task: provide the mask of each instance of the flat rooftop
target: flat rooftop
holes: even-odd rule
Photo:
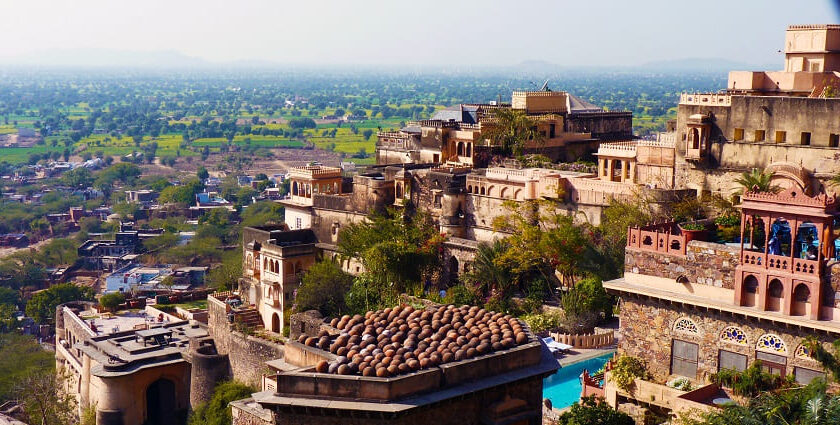
[[[254,394],[256,401],[262,404],[325,407],[344,409],[356,404],[355,410],[392,411],[450,398],[486,388],[531,377],[549,374],[558,368],[556,360],[545,361],[548,351],[523,322],[511,316],[470,306],[435,305],[422,309],[404,306],[334,319],[323,325],[317,337],[302,335],[299,341],[287,341],[284,361],[267,363],[275,371],[276,394]],[[394,401],[416,399],[401,407]]]
[[[93,375],[101,377],[112,377],[128,375],[142,369],[168,364],[183,362],[182,353],[188,350],[190,338],[200,338],[208,336],[207,330],[197,324],[193,325],[186,321],[181,321],[163,324],[152,324],[149,329],[128,330],[92,338],[75,344],[73,348],[78,349],[97,362],[90,370]]]

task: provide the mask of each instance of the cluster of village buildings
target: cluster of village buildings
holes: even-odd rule
[[[826,373],[803,342],[811,335],[827,345],[840,335],[840,271],[836,249],[837,199],[829,180],[840,172],[840,99],[829,95],[840,86],[840,25],[789,26],[783,72],[730,72],[728,88],[716,93],[687,93],[680,96],[675,123],[652,139],[634,139],[631,113],[604,110],[564,91],[513,92],[510,104],[462,104],[396,131],[378,133],[376,164],[350,177],[335,167],[317,165],[290,169],[290,196],[279,201],[285,208],[286,224],[246,228],[243,232],[243,274],[238,291],[210,295],[206,325],[181,321],[106,334],[93,332],[81,317],[86,305],[67,305],[58,310],[58,366],[74,372],[74,388],[85,406],[96,406],[98,424],[138,425],[147,420],[162,421],[156,412],[183,410],[206,399],[215,381],[232,377],[260,388],[251,398],[233,403],[234,424],[327,423],[331,424],[430,423],[540,424],[542,419],[542,379],[558,368],[545,347],[528,331],[521,345],[415,371],[368,376],[327,373],[328,365],[347,365],[348,358],[325,349],[332,344],[368,340],[362,333],[371,315],[328,322],[312,314],[298,314],[286,323],[302,273],[319,258],[334,255],[341,228],[384,209],[413,207],[427,211],[445,236],[443,287],[469,269],[478,245],[505,236],[491,226],[496,216],[507,213],[503,203],[550,199],[576,217],[597,225],[610,201],[644,198],[663,205],[688,195],[730,197],[743,189],[735,180],[755,168],[771,174],[778,193],[745,192],[740,198],[740,235],[732,244],[707,241],[672,222],[628,229],[624,277],[603,284],[620,299],[619,352],[643,359],[655,379],[637,382],[634,393],[597,380],[585,381],[585,391],[604,396],[613,407],[639,406],[673,411],[712,408],[722,389],[707,382],[710,375],[724,368],[741,371],[758,359],[766,370],[805,383]],[[590,156],[598,164],[591,171],[562,167],[528,168],[492,157],[493,148],[481,132],[494,125],[499,109],[519,110],[535,120],[541,141],[526,141],[525,153],[540,153],[562,163]],[[400,328],[412,312],[388,309],[377,326]],[[259,327],[262,338],[239,333],[233,323],[245,321]],[[664,384],[677,377],[692,381],[697,391],[682,391]],[[444,307],[428,306],[426,315],[441,319],[447,314]],[[287,324],[292,336],[281,345],[276,342]],[[350,261],[348,271],[356,274],[361,266]]]

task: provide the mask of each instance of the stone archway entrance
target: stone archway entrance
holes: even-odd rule
[[[146,391],[146,416],[148,425],[177,425],[175,384],[170,380],[161,378],[149,385]]]
[[[283,329],[280,329],[280,319],[278,314],[274,313],[272,316],[271,325],[271,331],[276,333],[280,333]]]

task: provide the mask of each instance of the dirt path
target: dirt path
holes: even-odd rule
[[[19,251],[28,251],[32,249],[38,249],[48,243],[52,239],[46,239],[34,244],[26,247],[20,248],[8,247],[0,248],[0,258],[2,258],[13,254]]]

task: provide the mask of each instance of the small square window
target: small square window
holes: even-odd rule
[[[756,130],[754,134],[754,141],[758,142],[766,140],[765,139],[765,131],[763,130]]]
[[[775,134],[775,142],[778,143],[782,143],[786,141],[786,131],[776,131]]]
[[[734,131],[734,135],[733,139],[736,141],[740,141],[744,139],[744,129],[742,128],[735,128]]]
[[[830,134],[829,142],[829,146],[832,147],[836,147],[840,146],[840,134]]]
[[[802,145],[806,145],[804,146],[810,145],[811,141],[811,133],[809,132],[802,132],[801,134],[800,143]]]

